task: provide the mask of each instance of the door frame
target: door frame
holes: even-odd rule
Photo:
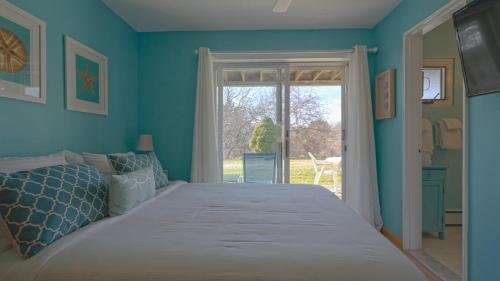
[[[283,97],[282,93],[285,88],[284,83],[284,75],[287,66],[282,63],[255,62],[241,63],[214,63],[214,76],[216,81],[215,86],[217,94],[217,101],[223,101],[223,90],[224,86],[247,87],[276,87],[276,105],[275,109],[277,124],[282,127],[283,113],[282,107],[283,101]],[[279,69],[281,75],[276,81],[262,82],[234,82],[224,83],[221,73],[222,69],[253,69],[258,68]],[[220,159],[223,159],[223,102],[217,102],[217,106],[218,142],[218,146],[220,155]],[[282,137],[277,144],[278,145],[277,149],[280,153],[277,154],[276,161],[277,165],[276,170],[276,179],[277,183],[283,183],[283,175],[284,167],[283,162],[284,140]],[[223,160],[222,160],[219,168],[222,176],[223,174]]]
[[[289,151],[289,135],[290,85],[289,76],[290,68],[297,67],[337,67],[343,70],[342,93],[341,101],[342,111],[342,158],[345,159],[346,148],[345,129],[347,125],[346,114],[347,109],[345,104],[348,80],[348,70],[352,49],[346,50],[324,51],[282,52],[283,51],[260,52],[214,52],[213,55],[215,83],[218,99],[221,100],[223,91],[222,86],[224,84],[219,74],[223,68],[279,68],[283,70],[277,92],[282,93],[281,97],[277,97],[277,105],[282,104],[282,110],[277,114],[281,114],[281,120],[283,128],[282,143],[279,143],[281,155],[277,160],[282,162],[278,168],[278,182],[288,183],[290,174],[287,151]],[[223,151],[222,146],[223,110],[222,103],[218,102],[218,128],[219,148],[220,154]],[[343,179],[342,184],[342,200],[345,200],[347,190]],[[342,161],[342,173],[345,174],[345,161]],[[223,172],[223,164],[221,161],[221,175]],[[258,85],[265,86],[265,82]],[[272,82],[267,85],[275,85]],[[244,82],[240,84],[244,87]]]
[[[466,5],[466,0],[452,0],[403,34],[403,92],[402,98],[403,132],[403,225],[402,233],[403,237],[403,248],[410,250],[422,249],[422,205],[421,132],[422,104],[420,98],[422,92],[421,73],[423,58],[423,50],[422,41],[423,35],[450,19],[453,13]],[[468,134],[467,113],[468,101],[464,90],[463,101],[463,159],[462,173],[463,177],[462,192],[462,248],[463,280],[467,281],[468,228]]]

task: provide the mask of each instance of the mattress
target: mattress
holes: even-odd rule
[[[19,281],[89,281],[139,280],[144,281],[168,280],[175,281],[239,281],[247,280],[274,281],[333,280],[408,281],[425,280],[424,276],[405,256],[359,216],[331,193],[319,186],[307,185],[188,184],[177,184],[125,215],[102,220],[61,239],[30,259],[22,260],[9,251],[0,255],[0,280]]]

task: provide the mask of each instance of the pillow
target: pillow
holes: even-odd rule
[[[62,152],[64,155],[65,159],[68,165],[69,164],[78,165],[82,165],[86,164],[85,160],[82,155],[68,150],[63,150]]]
[[[8,157],[0,158],[0,172],[7,173],[14,173],[14,172],[30,170],[38,168],[51,166],[62,165],[66,164],[66,161],[62,152],[53,154],[33,157]]]
[[[98,171],[102,173],[104,175],[109,175],[114,174],[116,173],[108,158],[105,154],[96,154],[84,152],[83,151],[82,155],[86,163],[96,167]]]
[[[168,177],[163,168],[155,153],[153,152],[152,152],[147,153],[147,154],[151,161],[154,175],[155,175],[155,181],[157,184],[157,188],[166,186],[168,183]]]
[[[109,160],[107,155],[103,154],[98,154],[83,152],[82,154],[84,159],[86,163],[94,166],[104,175],[109,175],[116,174],[116,172]],[[119,153],[111,154],[109,155],[123,156],[134,155],[134,153],[132,152],[129,152],[125,153]]]
[[[90,223],[98,220],[106,216],[108,211],[107,198],[108,189],[103,177],[94,166],[86,165],[59,165],[9,174],[0,173],[0,218],[3,224],[7,226],[10,235],[16,244],[15,246],[20,254],[25,258],[31,257],[41,251],[47,246],[64,236]]]
[[[147,168],[138,170],[124,175],[111,175],[111,184],[109,190],[109,214],[112,216],[122,215],[137,206],[141,203],[155,197],[155,183],[152,166]]]
[[[153,152],[145,154],[119,155],[110,155],[108,156],[115,170],[119,175],[131,172],[148,167],[148,166],[152,166],[155,179],[155,184],[156,188],[162,187],[168,184],[168,180],[167,177],[163,171],[162,167],[156,156]]]

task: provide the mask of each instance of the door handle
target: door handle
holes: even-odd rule
[[[288,158],[289,158],[289,154],[290,150],[289,145],[289,141],[290,140],[286,139],[285,144],[285,157]]]
[[[290,150],[289,136],[290,134],[289,130],[285,130],[285,157],[288,158],[289,158]]]

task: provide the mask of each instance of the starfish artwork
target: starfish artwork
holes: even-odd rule
[[[78,74],[81,80],[82,79],[83,80],[83,84],[82,87],[81,92],[85,92],[86,90],[87,89],[91,89],[90,90],[94,95],[96,94],[94,88],[94,82],[98,81],[97,80],[97,77],[92,77],[89,69],[89,65],[87,63],[86,67],[86,71],[84,72],[78,70]]]
[[[28,56],[26,49],[23,44],[21,40],[15,34],[8,30],[4,28],[0,28],[0,70],[12,73],[18,72],[22,70],[26,64]]]

